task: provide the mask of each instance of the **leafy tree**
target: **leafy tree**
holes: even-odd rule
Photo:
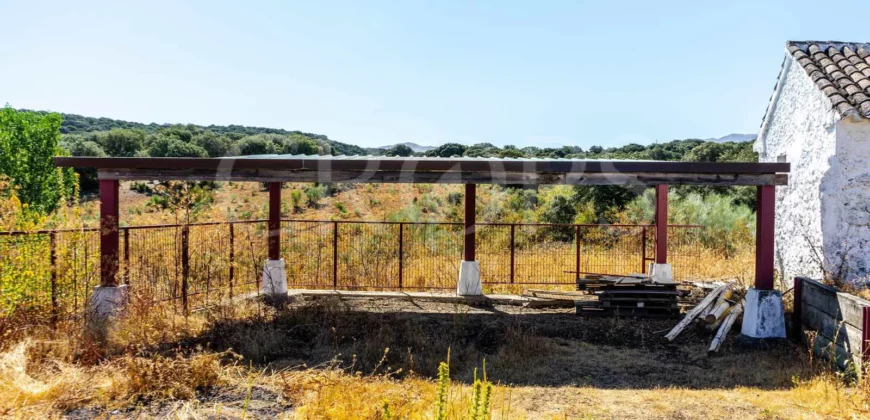
[[[396,156],[407,157],[413,155],[414,151],[408,146],[404,144],[397,144],[388,149],[385,153],[386,156]]]
[[[729,142],[723,143],[705,142],[697,145],[686,153],[682,160],[688,161],[711,162],[758,162],[758,155],[752,148],[753,142]],[[681,195],[686,196],[692,194],[699,194],[702,198],[712,194],[716,194],[733,198],[734,203],[738,205],[745,205],[754,210],[757,200],[755,188],[743,186],[733,187],[709,186],[681,186],[676,191]]]
[[[98,136],[97,141],[102,147],[106,154],[113,157],[131,157],[136,155],[143,147],[145,139],[145,135],[144,131],[125,129],[113,129]]]
[[[261,135],[247,136],[239,142],[239,150],[241,155],[253,155],[272,154],[276,153],[276,144],[270,139]]]
[[[497,155],[501,158],[524,158],[525,154],[517,148],[513,147],[506,147]]]
[[[595,145],[597,146],[591,146],[589,149],[589,153],[594,154],[599,154],[603,153],[604,150],[603,147],[599,146]]]
[[[497,156],[500,150],[498,147],[493,145],[489,143],[479,143],[468,147],[465,152],[465,156],[474,157],[490,157]]]
[[[684,156],[683,160],[687,161],[702,162],[719,162],[719,159],[725,152],[726,147],[721,144],[713,142],[707,142],[709,143],[704,143],[692,149]]]
[[[86,117],[73,114],[61,114],[64,120],[61,127],[61,134],[83,134],[108,131],[114,129],[127,129],[140,130],[148,134],[160,134],[170,137],[174,137],[185,142],[194,142],[193,137],[200,133],[208,131],[226,137],[234,143],[247,136],[259,134],[275,134],[292,138],[303,137],[316,143],[321,153],[334,154],[357,155],[365,154],[365,150],[360,147],[332,140],[325,135],[271,128],[235,125],[221,126],[216,125],[204,126],[191,125],[148,124],[103,118]],[[32,111],[41,114],[46,114],[42,111]]]
[[[427,152],[427,156],[443,157],[462,156],[466,150],[466,146],[456,143],[447,143]]]
[[[8,106],[0,110],[0,174],[10,178],[13,186],[18,189],[18,196],[22,203],[27,204],[30,209],[39,213],[47,213],[53,211],[62,200],[74,197],[77,189],[77,180],[71,168],[58,169],[54,165],[53,156],[65,154],[58,144],[61,137],[59,129],[62,122],[61,115],[54,113],[40,113],[17,111]]]
[[[313,140],[309,138],[298,136],[291,136],[283,140],[280,149],[280,153],[298,155],[298,154],[305,155],[315,155],[320,154],[320,149],[317,143]]]
[[[65,136],[62,140],[61,147],[73,156],[96,157],[103,157],[107,156],[105,152],[100,145],[93,141],[77,135],[72,136]],[[97,170],[94,168],[74,168],[74,171],[78,174],[81,191],[86,192],[91,192],[97,190],[99,186],[97,175]]]
[[[155,157],[208,157],[208,152],[201,147],[194,144],[185,142],[171,137],[160,137],[154,141],[149,149],[150,156]]]
[[[228,137],[220,135],[210,131],[205,131],[201,133],[194,135],[191,140],[194,144],[202,148],[207,152],[209,157],[218,157],[231,156],[231,151],[233,147],[232,141]]]
[[[565,196],[558,195],[555,196],[541,215],[541,219],[544,223],[563,224],[572,224],[577,213],[576,209]],[[571,241],[574,237],[574,228],[571,226],[551,226],[548,230],[553,239],[561,241]]]
[[[614,222],[618,212],[623,210],[627,204],[633,200],[640,193],[632,189],[616,185],[598,185],[596,186],[574,186],[574,193],[570,200],[576,205],[580,205],[586,203],[592,203],[595,213],[599,219],[609,222]]]

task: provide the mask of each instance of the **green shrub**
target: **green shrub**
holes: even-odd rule
[[[317,208],[321,199],[325,197],[326,193],[326,188],[323,186],[313,186],[305,189],[305,193],[308,202],[308,206],[312,208]]]
[[[552,199],[548,206],[541,215],[541,221],[545,223],[562,224],[572,224],[577,214],[577,211],[567,198],[561,195],[555,195]],[[563,241],[570,241],[574,239],[574,233],[575,229],[571,226],[553,226],[546,229],[554,240]]]
[[[463,194],[459,192],[450,192],[449,194],[448,192],[446,199],[448,203],[452,205],[457,206],[462,204],[464,200],[464,194]]]
[[[292,190],[290,194],[291,201],[294,213],[300,213],[303,211],[302,204],[302,191],[298,190]]]

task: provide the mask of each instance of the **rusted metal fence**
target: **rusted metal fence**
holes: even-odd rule
[[[463,223],[433,223],[283,220],[281,224],[281,257],[285,259],[289,287],[372,290],[454,289],[463,250]],[[267,254],[268,229],[266,220],[232,222],[120,227],[121,277],[124,283],[134,285],[134,292],[154,302],[171,302],[186,310],[215,303],[244,293],[256,293]],[[578,273],[630,274],[646,272],[647,264],[653,260],[655,225],[577,225],[480,223],[476,231],[476,257],[480,264],[482,282],[486,285],[573,285]],[[55,318],[82,313],[93,287],[99,283],[99,231],[95,229],[24,232],[0,232],[0,310],[20,306],[45,309]],[[702,226],[670,225],[669,230],[669,258],[678,281],[695,271],[700,250]]]

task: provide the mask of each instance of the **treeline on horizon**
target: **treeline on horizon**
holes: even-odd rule
[[[528,158],[627,159],[710,162],[758,162],[758,156],[752,149],[753,142],[716,142],[697,139],[676,140],[648,145],[633,144],[617,147],[590,146],[587,150],[576,145],[553,148],[498,146],[488,143],[481,143],[468,146],[455,143],[444,144],[426,152],[416,153],[406,145],[397,145],[387,149],[365,148],[333,140],[324,135],[279,129],[235,125],[221,126],[203,126],[191,124],[146,124],[113,119],[88,117],[72,114],[60,114],[62,118],[60,147],[73,156],[149,157],[212,157],[268,154],[357,155]],[[712,193],[729,197],[737,204],[755,208],[754,194],[748,188],[708,187],[676,187],[680,193],[698,193],[705,196]],[[589,187],[585,189],[600,202],[609,202],[611,197],[622,205],[625,198],[637,196],[638,192],[626,194],[626,189],[621,187]],[[79,170],[81,190],[86,193],[97,188],[96,174],[93,170]]]
[[[223,126],[213,125],[139,123],[100,117],[100,118],[61,113],[63,120],[60,130],[66,144],[70,146],[89,141],[101,148],[105,156],[210,157],[278,153],[337,155],[369,155],[400,156],[534,158],[638,159],[675,161],[726,162],[757,162],[757,155],[752,149],[752,142],[727,142],[721,143],[696,139],[676,140],[648,145],[632,144],[608,148],[592,146],[585,150],[578,146],[564,146],[559,148],[519,147],[508,145],[501,147],[488,143],[480,143],[468,146],[455,143],[444,144],[426,152],[415,153],[410,147],[402,144],[387,148],[365,148],[332,140],[325,135],[271,128],[234,125]],[[176,145],[172,140],[187,144],[187,146]],[[163,137],[171,141],[159,142]]]

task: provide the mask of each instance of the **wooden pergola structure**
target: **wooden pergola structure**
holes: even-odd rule
[[[280,202],[281,182],[354,183],[436,183],[465,185],[465,216],[464,261],[475,261],[475,200],[477,184],[523,185],[534,186],[551,184],[650,186],[656,190],[656,214],[655,263],[667,264],[667,198],[669,185],[756,186],[758,196],[756,246],[755,288],[770,291],[774,285],[774,226],[775,186],[787,184],[790,165],[786,163],[726,163],[550,159],[454,158],[405,158],[401,157],[271,155],[227,158],[127,158],[55,157],[55,164],[60,167],[97,168],[100,188],[101,287],[118,286],[119,250],[119,181],[145,180],[265,182],[269,184],[268,260],[278,260],[280,256]]]

